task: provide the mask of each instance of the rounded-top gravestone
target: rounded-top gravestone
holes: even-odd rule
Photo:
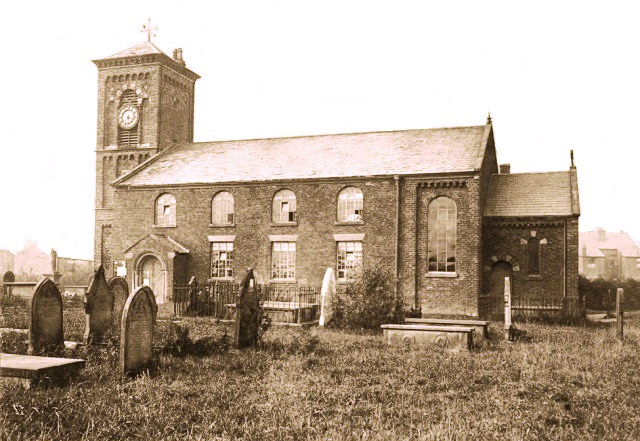
[[[115,329],[120,329],[122,314],[126,301],[129,296],[129,288],[126,279],[120,276],[115,276],[108,280],[108,287],[114,297],[113,315],[114,325]]]
[[[120,345],[120,367],[123,374],[134,373],[150,366],[152,361],[153,331],[157,307],[155,303],[155,295],[149,286],[142,286],[129,296],[125,304],[122,317]]]
[[[323,326],[331,321],[333,313],[332,303],[336,294],[336,283],[335,274],[332,268],[328,268],[325,273],[321,290],[321,311],[319,325]]]
[[[41,348],[54,345],[59,346],[64,345],[63,326],[63,303],[61,295],[55,283],[50,278],[43,278],[36,286],[31,301],[31,316],[29,332],[29,354],[37,353]]]

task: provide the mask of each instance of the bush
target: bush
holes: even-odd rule
[[[332,325],[340,328],[363,329],[379,329],[380,325],[386,323],[399,323],[403,321],[402,312],[402,302],[400,298],[396,299],[394,293],[394,277],[389,268],[378,263],[370,263],[358,268],[349,278],[343,289],[339,290],[333,303],[334,313],[332,320]]]
[[[613,281],[600,278],[596,279],[590,279],[580,276],[579,281],[579,291],[580,295],[584,300],[586,309],[611,311],[615,310],[616,292],[618,288],[623,288],[624,292],[624,310],[636,310],[640,309],[640,281],[629,279],[622,281]]]

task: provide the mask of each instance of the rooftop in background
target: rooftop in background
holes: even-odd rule
[[[579,233],[580,255],[592,257],[601,257],[605,254],[600,250],[613,249],[618,250],[621,256],[626,257],[640,257],[640,245],[633,240],[625,231],[617,232],[608,232],[602,228],[592,231]]]

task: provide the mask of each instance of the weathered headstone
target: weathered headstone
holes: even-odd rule
[[[122,316],[120,346],[120,367],[123,374],[134,373],[150,366],[152,361],[153,330],[157,308],[153,291],[147,286],[141,286],[126,301]]]
[[[254,346],[257,342],[259,329],[261,325],[261,315],[260,304],[257,291],[257,286],[252,269],[248,269],[247,273],[242,283],[237,296],[236,305],[236,318],[234,338],[234,347],[239,348],[250,346]]]
[[[129,288],[126,279],[119,276],[115,276],[108,280],[108,288],[112,293],[114,297],[113,316],[114,329],[120,330],[123,309],[129,294]]]
[[[624,309],[624,292],[623,288],[617,288],[616,295],[616,308],[617,338],[621,341],[623,341],[623,331]]]
[[[31,301],[31,317],[29,331],[29,354],[37,353],[42,348],[48,346],[64,346],[63,327],[63,303],[61,295],[55,283],[50,278],[43,278],[36,286]]]
[[[510,278],[505,276],[504,289],[504,325],[505,339],[509,341],[512,339],[512,320],[511,314],[512,310],[511,305],[511,297]]]
[[[321,312],[319,321],[319,325],[323,326],[331,321],[333,313],[332,302],[336,293],[336,283],[335,274],[332,268],[328,268],[325,273],[321,290]]]
[[[99,343],[103,337],[112,327],[113,321],[114,295],[109,289],[104,273],[103,265],[100,265],[93,278],[87,292],[85,300],[86,324],[84,338],[85,344]]]

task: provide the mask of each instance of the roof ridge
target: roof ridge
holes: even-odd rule
[[[203,141],[188,143],[184,143],[183,145],[209,144],[218,143],[253,141],[283,140],[288,139],[317,138],[335,136],[345,136],[366,135],[377,134],[400,133],[425,131],[448,130],[482,128],[484,129],[485,125],[476,125],[474,126],[464,126],[446,127],[406,129],[385,130],[364,132],[324,133],[326,134],[301,135],[283,136],[279,137],[275,136],[263,138],[245,138],[221,140]]]

